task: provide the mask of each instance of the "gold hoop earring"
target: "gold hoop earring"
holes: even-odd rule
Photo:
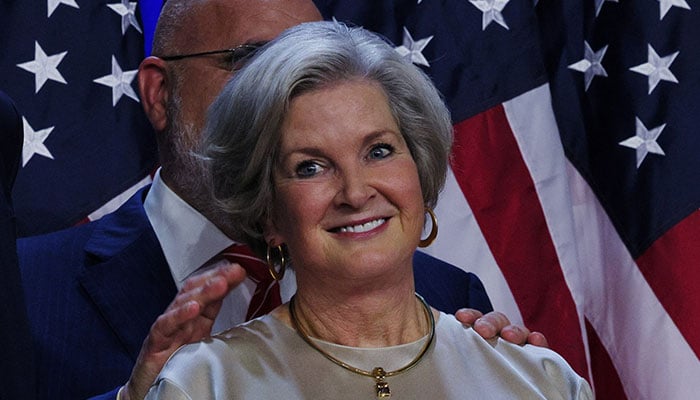
[[[438,233],[438,228],[437,219],[432,209],[426,207],[425,211],[429,214],[431,221],[431,230],[427,238],[421,239],[419,243],[419,247],[424,248],[430,246],[436,238]]]
[[[282,279],[286,270],[286,260],[284,256],[284,252],[281,245],[274,247],[279,254],[279,263],[276,263],[271,254],[272,245],[267,247],[266,257],[266,261],[271,275],[274,280],[279,281]],[[275,268],[279,264],[279,271]]]

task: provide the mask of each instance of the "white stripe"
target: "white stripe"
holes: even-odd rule
[[[700,391],[700,361],[663,308],[634,262],[595,196],[588,185],[570,164],[569,170],[577,231],[580,259],[587,286],[585,313],[610,355],[630,399],[685,399],[698,398]]]
[[[581,335],[586,352],[588,367],[590,372],[590,360],[588,356],[587,334],[584,321],[582,305],[584,301],[584,284],[581,279],[579,261],[570,196],[568,177],[566,171],[567,164],[553,112],[548,85],[543,85],[504,103],[506,115],[519,147],[520,152],[532,178],[544,213],[549,233],[553,242],[566,284],[576,305]]]
[[[439,226],[438,237],[431,246],[422,250],[431,255],[469,272],[475,273],[483,283],[495,310],[503,312],[513,323],[523,325],[523,320],[514,298],[502,273],[495,260],[467,202],[450,168],[445,187],[441,195],[435,211]]]
[[[88,219],[91,221],[97,220],[105,215],[114,211],[127,201],[130,197],[143,187],[152,182],[150,175],[148,175],[137,183],[112,199],[99,208],[88,215]]]
[[[552,116],[547,85],[518,97],[504,105],[511,125],[526,163],[532,175],[567,283],[578,306],[590,321],[607,350],[619,374],[629,399],[694,399],[700,391],[700,362],[653,293],[588,185],[564,156]]]

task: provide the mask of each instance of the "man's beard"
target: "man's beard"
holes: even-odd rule
[[[231,235],[233,230],[230,226],[230,217],[217,207],[213,197],[211,177],[201,154],[201,149],[202,132],[193,123],[184,121],[181,104],[181,99],[176,89],[167,106],[168,119],[171,123],[168,132],[164,132],[169,142],[169,160],[162,160],[165,168],[167,168],[168,186],[190,205],[202,214],[226,234]]]

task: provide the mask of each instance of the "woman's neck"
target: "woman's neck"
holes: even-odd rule
[[[380,290],[370,293],[360,291],[353,294],[338,291],[329,296],[316,292],[309,292],[300,287],[295,299],[295,309],[298,322],[309,336],[333,343],[355,347],[385,347],[412,342],[426,335],[430,330],[423,305],[414,295],[413,286],[402,289]],[[288,308],[281,308],[285,315],[281,317],[292,327]]]

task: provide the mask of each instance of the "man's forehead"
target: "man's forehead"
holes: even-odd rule
[[[257,43],[271,40],[288,28],[303,22],[316,21],[322,19],[314,3],[308,0],[215,0],[210,2],[208,6],[203,7],[196,19],[200,29],[195,30],[203,40],[229,46],[247,43]]]
[[[322,18],[311,1],[296,1],[284,0],[282,1],[252,1],[253,4],[258,3],[258,7],[245,6],[228,25],[230,35],[229,39],[235,40],[236,44],[266,42],[272,40],[286,29],[304,22],[317,21]]]

